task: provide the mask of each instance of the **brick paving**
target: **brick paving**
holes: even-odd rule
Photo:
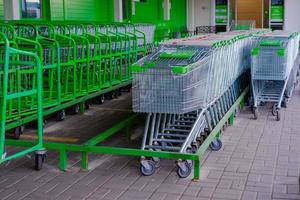
[[[252,113],[246,109],[241,111],[233,126],[227,127],[222,136],[223,146],[221,150],[217,152],[207,151],[202,161],[201,180],[196,182],[191,180],[192,176],[187,179],[179,179],[176,174],[176,169],[173,160],[162,160],[161,167],[152,177],[144,177],[140,175],[138,168],[138,159],[133,157],[110,155],[91,155],[90,171],[80,171],[80,154],[69,153],[68,172],[62,172],[57,169],[57,152],[50,152],[42,170],[37,172],[32,170],[33,160],[32,156],[27,156],[13,161],[5,165],[0,166],[0,200],[22,199],[26,200],[45,199],[58,199],[66,200],[70,199],[103,200],[142,200],[146,199],[153,200],[223,200],[259,200],[278,199],[293,200],[300,199],[299,191],[300,143],[300,89],[297,89],[287,109],[282,109],[282,118],[280,122],[276,122],[268,109],[260,109],[259,120],[252,120]],[[55,130],[60,130],[64,136],[68,136],[72,133],[72,137],[86,139],[94,135],[96,131],[103,129],[103,125],[114,120],[110,117],[121,117],[121,111],[101,112],[101,108],[119,107],[130,109],[130,96],[127,94],[102,106],[96,106],[82,115],[68,117],[66,121],[58,123],[50,122],[45,130],[46,134],[59,135]],[[123,136],[117,136],[106,143],[116,145],[137,145],[139,141],[124,142]],[[106,120],[97,123],[101,117]],[[134,131],[141,132],[142,128]]]

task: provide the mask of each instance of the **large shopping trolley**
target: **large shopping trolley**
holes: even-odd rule
[[[142,149],[157,151],[161,151],[187,153],[195,153],[209,134],[230,108],[247,85],[248,81],[250,65],[250,52],[256,42],[251,35],[260,33],[260,31],[239,31],[222,34],[213,34],[182,39],[177,39],[166,42],[156,51],[148,56],[142,59],[132,66],[133,76],[133,110],[136,112],[147,113],[147,117],[142,145]],[[156,158],[149,159],[142,157],[140,169],[143,175],[152,175],[159,164]],[[177,163],[178,168],[177,172],[180,177],[187,177],[191,171],[191,162],[179,160]],[[220,140],[216,139],[211,144],[212,150],[219,150],[222,144]]]
[[[254,118],[257,119],[258,115],[257,107],[262,103],[270,102],[273,103],[272,114],[276,116],[278,121],[280,120],[280,109],[282,104],[286,104],[286,100],[287,96],[285,94],[290,77],[294,76],[293,71],[294,64],[297,57],[299,46],[299,33],[294,33],[282,32],[278,31],[271,33],[267,34],[259,38],[259,46],[252,50],[252,64],[251,68],[252,88],[254,104],[253,113],[254,111]],[[289,85],[288,90],[290,91],[290,87],[294,87]]]

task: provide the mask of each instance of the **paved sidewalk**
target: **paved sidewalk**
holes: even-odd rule
[[[175,162],[171,160],[162,160],[162,165],[156,174],[150,177],[141,176],[138,169],[138,159],[133,157],[102,155],[95,155],[91,156],[90,170],[85,172],[80,171],[80,154],[69,153],[69,168],[68,172],[62,172],[57,169],[57,153],[50,152],[43,170],[37,172],[32,169],[33,163],[33,157],[26,157],[15,160],[5,166],[0,166],[0,199],[22,199],[26,200],[33,199],[57,199],[66,200],[70,199],[107,200],[142,200],[146,199],[153,200],[207,200],[235,199],[250,200],[286,199],[293,200],[300,199],[298,179],[300,162],[300,90],[297,89],[287,109],[282,109],[282,118],[280,122],[276,121],[268,109],[260,110],[259,120],[252,120],[252,114],[247,110],[242,111],[236,120],[234,126],[227,127],[222,137],[223,145],[222,149],[218,152],[207,151],[202,161],[201,180],[197,182],[191,181],[191,177],[187,179],[179,179],[176,174]],[[69,135],[71,137],[80,140],[94,134],[97,129],[113,119],[106,118],[106,114],[99,114],[102,108],[109,108],[124,102],[130,102],[130,95],[124,95],[119,99],[108,102],[103,106],[98,106],[88,111],[82,116],[73,116],[61,123],[49,123],[45,131],[47,135],[56,130],[64,130],[62,135],[66,136],[77,130],[76,134]],[[104,111],[111,116],[120,117],[118,113],[126,113],[126,109],[130,109],[130,104],[125,104],[125,110]],[[108,142],[116,145],[127,145],[124,139],[122,135]],[[99,118],[98,114],[107,119],[99,123],[95,123]],[[139,141],[129,143],[137,145]],[[81,139],[80,134],[86,133]],[[57,137],[61,135],[52,133]]]

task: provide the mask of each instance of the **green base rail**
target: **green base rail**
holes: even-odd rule
[[[130,137],[130,128],[135,120],[139,115],[135,113],[126,119],[110,128],[84,143],[85,144],[67,144],[51,142],[44,142],[44,147],[50,150],[54,150],[59,152],[59,168],[64,171],[67,169],[67,152],[80,152],[82,160],[81,163],[81,168],[84,170],[88,170],[88,161],[89,163],[88,155],[91,153],[112,154],[119,155],[143,157],[150,157],[187,160],[191,160],[194,161],[194,180],[200,180],[200,175],[201,159],[205,152],[208,148],[211,143],[215,138],[220,138],[223,126],[229,122],[230,125],[233,125],[235,116],[235,112],[239,105],[242,109],[244,106],[245,98],[249,90],[248,86],[242,93],[236,101],[205,140],[195,154],[188,154],[158,151],[145,150],[129,148],[117,147],[102,146],[98,146],[99,144],[113,135],[117,133],[121,130],[125,129],[127,137]],[[22,147],[27,147],[34,146],[35,142],[31,141],[11,140],[7,140],[7,145],[17,146]]]

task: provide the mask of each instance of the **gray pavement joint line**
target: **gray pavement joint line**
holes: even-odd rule
[[[259,145],[261,141],[261,140],[266,128],[267,122],[269,119],[269,117],[266,117],[263,130],[260,136],[258,141],[257,142],[257,146],[254,157],[253,157],[250,169],[250,172],[253,166],[253,164],[257,154]],[[247,182],[249,178],[250,173],[249,171],[247,177],[246,182],[246,184],[247,186]],[[245,186],[244,189],[243,188],[241,199],[245,191]],[[258,197],[258,195],[256,195],[256,200]]]
[[[167,175],[160,184],[164,183],[167,178],[172,174],[172,170],[173,171],[175,167],[173,167],[173,169],[169,171],[169,173]],[[155,193],[156,193],[158,188],[156,188],[149,197],[148,199],[151,199]],[[166,198],[166,194],[165,197],[164,196],[163,200]]]
[[[5,200],[9,198],[16,193],[18,192],[16,190],[14,191],[5,197],[0,200]]]
[[[276,174],[276,167],[278,162],[279,156],[279,148],[281,140],[283,133],[283,128],[285,120],[285,116],[284,114],[283,119],[281,119],[283,122],[281,128],[280,134],[280,138],[277,145],[275,146],[277,146],[276,151],[276,163],[275,161],[274,165],[272,180],[271,196],[271,198],[273,198],[274,184],[274,182]],[[284,113],[286,114],[285,111]],[[281,112],[282,114],[282,111]]]
[[[44,183],[40,185],[38,185],[40,186],[36,188],[29,193],[22,197],[20,200],[25,198],[29,195],[38,190],[39,188],[48,183],[60,175],[59,173],[57,174],[52,178]],[[56,186],[49,188],[51,189],[46,192],[47,193],[54,189],[58,184],[54,185]],[[78,161],[74,163],[71,167],[75,166],[79,161]]]
[[[86,174],[79,178],[75,181],[73,182],[67,187],[63,190],[57,194],[56,193],[55,198],[57,198],[69,189],[74,185],[77,183],[89,174],[92,172],[90,171],[89,170]]]
[[[211,194],[214,194],[215,193],[217,188],[220,183],[220,181],[222,178],[224,174],[224,172],[228,166],[230,162],[228,162],[226,166],[225,166],[221,176],[221,178],[220,178],[218,183],[214,189],[213,193]],[[247,126],[246,124],[243,130],[240,130],[240,134],[243,135],[245,133],[245,129],[249,126],[250,121],[248,121]],[[236,150],[238,147],[238,142],[236,142],[235,145],[233,152],[236,152]],[[242,198],[244,191],[245,187],[244,185],[240,198],[242,200]],[[252,159],[251,167],[253,166],[253,164],[255,156]],[[247,179],[246,179],[247,181],[250,173],[248,171]],[[257,152],[258,146],[260,144],[257,144],[256,152]],[[233,155],[233,154],[231,154],[230,157],[231,160]],[[263,134],[261,134],[259,140],[260,140]],[[213,197],[213,195],[212,195],[210,199],[214,198]],[[225,130],[223,134],[227,132]],[[239,142],[241,138],[242,137],[240,137]],[[250,120],[252,120],[251,118]],[[251,170],[251,168],[249,169]],[[265,129],[265,126],[264,127]]]
[[[213,198],[213,194],[215,193],[218,186],[220,184],[221,178],[223,175],[225,170],[228,166],[230,162],[228,162],[224,168],[219,179],[217,184],[214,189],[210,198],[210,200],[214,199]],[[236,150],[237,146],[238,146],[236,142],[235,145],[234,150],[235,150]],[[224,130],[226,131],[223,131],[222,135],[226,133],[228,130]],[[248,126],[249,122],[248,123],[244,128],[244,129]],[[230,158],[232,158],[232,154],[231,152]],[[241,130],[241,132],[243,131],[245,130]],[[224,145],[226,145],[225,143]],[[232,151],[234,152],[235,152],[235,151]],[[218,153],[217,151],[216,153]]]
[[[207,156],[204,156],[203,154],[202,158],[205,157],[202,162],[202,160],[201,159],[200,164],[200,173],[201,171],[201,167],[205,162],[208,158],[208,157],[211,153],[211,151],[206,150],[207,153],[208,151]],[[191,180],[183,192],[180,197],[181,198],[183,197],[183,193],[184,195],[187,190],[188,190],[192,183],[192,182]],[[199,190],[196,196],[198,197],[198,195],[200,192],[200,190]],[[200,178],[198,181],[201,181],[201,175]],[[190,173],[193,174],[193,173],[194,172]]]
[[[111,180],[111,177],[112,179],[115,175],[116,174],[112,174],[109,178],[97,187],[87,195],[84,199],[85,200],[89,198],[91,196],[106,183]],[[124,166],[118,170],[121,170],[126,167],[126,164],[127,166],[129,162],[130,164],[130,160],[125,164],[124,165]],[[108,159],[114,157],[112,156],[108,157],[105,159],[108,160]],[[104,196],[102,197],[104,197],[108,194],[110,193],[108,191],[107,194]],[[102,164],[98,166],[98,167],[101,166]],[[93,169],[95,170],[97,167],[95,168]],[[121,196],[123,193],[120,194],[120,195]],[[102,162],[103,163],[106,161]],[[109,190],[111,190],[110,188]]]
[[[9,188],[12,187],[12,186],[17,184],[21,182],[23,180],[29,176],[30,176],[35,173],[34,172],[33,170],[31,173],[29,173],[26,175],[22,177],[16,181],[5,187]]]
[[[22,157],[17,160],[22,160],[22,162],[17,164],[17,165],[11,168],[9,167],[3,168],[5,169],[9,169],[4,171],[4,172],[7,171],[7,172],[12,171],[17,168],[21,166],[22,165],[24,165],[28,162],[33,160],[29,159],[28,161],[28,157]],[[14,161],[8,161],[10,163],[6,166],[12,165],[10,164]],[[2,168],[1,171],[3,174]]]
[[[56,178],[61,174],[57,174],[49,180],[44,183],[39,185],[39,187],[37,187],[33,190],[28,193],[19,199],[21,200],[25,198],[29,195],[36,191],[40,188]],[[59,184],[57,184],[53,187],[51,187],[50,192],[52,188],[54,188]],[[47,190],[46,193],[48,192]]]

